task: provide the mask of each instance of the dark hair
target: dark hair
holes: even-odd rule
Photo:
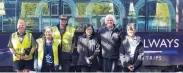
[[[88,36],[86,34],[86,29],[89,27],[91,27],[93,32],[92,32],[91,36],[92,38],[95,34],[95,32],[93,26],[94,25],[88,24],[86,24],[84,28],[84,37]]]

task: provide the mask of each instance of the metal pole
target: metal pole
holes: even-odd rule
[[[50,19],[49,17],[50,21],[50,26],[52,26],[52,20],[51,22],[52,17],[51,13],[52,15],[52,9],[51,11],[52,7],[51,9],[52,5],[51,7],[51,2],[48,2],[49,13]]]
[[[148,32],[148,18],[149,16],[148,17],[149,12],[148,8],[148,4],[147,0],[145,0],[145,32]]]
[[[3,31],[3,14],[2,16],[2,33]],[[4,2],[4,11],[5,9],[5,2],[3,0],[1,1]]]
[[[2,33],[3,31],[3,15],[2,17]]]
[[[18,5],[17,7],[18,3],[18,0],[16,0],[15,9],[15,30],[16,32],[16,27],[17,21],[16,23],[17,17],[16,19],[17,15],[17,9]]]
[[[64,11],[63,5],[63,1],[61,0],[59,0],[59,15],[63,14],[63,9]]]
[[[179,32],[179,26],[178,28],[179,22],[179,0],[176,0],[176,32]]]

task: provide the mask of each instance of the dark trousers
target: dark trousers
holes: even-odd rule
[[[117,72],[118,59],[111,59],[103,58],[103,72]]]
[[[71,52],[59,52],[59,62],[61,69],[62,72],[70,72],[71,60],[72,62],[71,54],[72,56]]]
[[[41,72],[55,72],[55,68],[52,66],[43,66],[43,69],[42,67]]]
[[[81,72],[97,72],[98,68],[99,67],[97,67],[93,65],[94,66],[80,66],[81,68]]]
[[[62,70],[61,68],[62,72],[70,72],[70,69],[71,59],[63,59],[61,60],[61,64]]]
[[[81,72],[81,70],[80,66],[71,66],[70,68],[70,72]]]
[[[43,65],[41,69],[41,72],[55,72],[55,68],[53,64],[51,65],[46,64],[48,63],[43,62]]]

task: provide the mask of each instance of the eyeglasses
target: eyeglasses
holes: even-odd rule
[[[61,18],[60,19],[60,20],[64,20],[67,21],[67,19]]]

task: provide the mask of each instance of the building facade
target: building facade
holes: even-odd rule
[[[76,28],[86,23],[90,23],[94,25],[96,29],[102,27],[100,26],[104,26],[103,21],[105,15],[107,14],[111,14],[115,15],[116,19],[116,23],[117,27],[121,29],[122,31],[126,31],[126,25],[130,22],[135,22],[136,26],[137,32],[181,32],[183,31],[182,16],[183,1],[181,0],[0,0],[1,6],[0,5],[0,32],[12,32],[16,31],[16,25],[17,21],[19,18],[24,19],[27,25],[27,29],[32,32],[42,32],[43,28],[48,25],[52,26],[58,24],[58,16],[62,14],[69,16],[69,25],[76,27]],[[1,11],[3,11],[6,13],[2,13]]]

